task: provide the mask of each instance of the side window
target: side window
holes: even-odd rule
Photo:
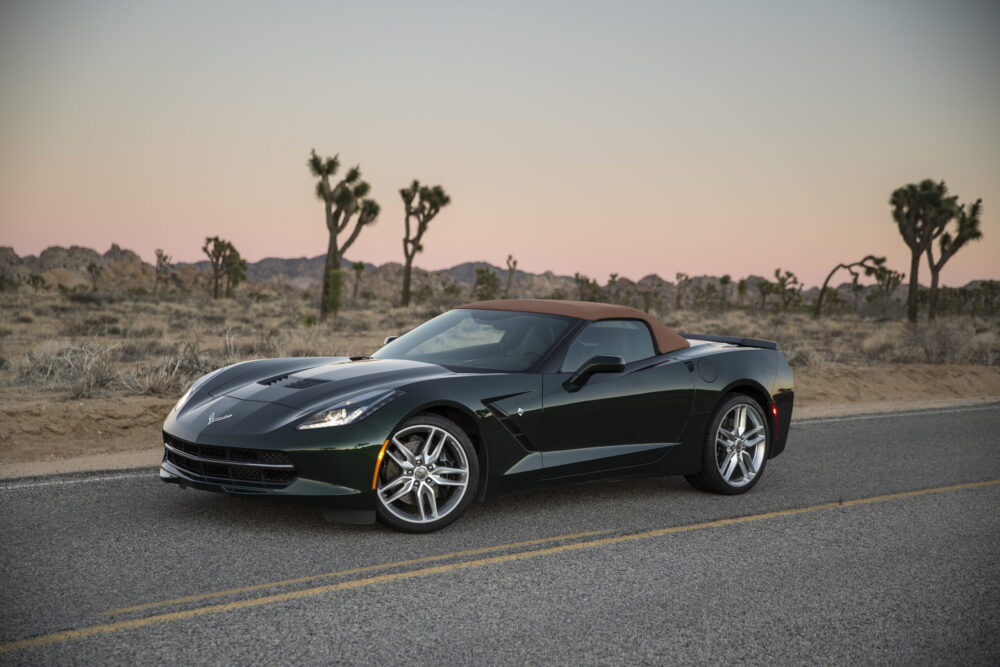
[[[636,320],[603,320],[590,323],[575,339],[568,350],[562,366],[562,372],[574,372],[586,361],[596,355],[610,355],[622,357],[626,363],[648,358],[656,354],[649,328],[643,322]]]

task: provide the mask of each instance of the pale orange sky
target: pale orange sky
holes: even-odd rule
[[[944,179],[962,201],[984,198],[983,240],[961,251],[943,271],[946,285],[1000,276],[1000,75],[1000,10],[995,2],[853,2],[559,3],[231,3],[17,0],[0,4],[0,244],[31,255],[50,245],[85,245],[104,251],[113,241],[148,258],[161,246],[178,261],[198,260],[205,235],[230,238],[246,258],[312,256],[326,252],[326,230],[305,164],[309,149],[340,154],[345,165],[360,163],[383,213],[347,255],[354,261],[401,261],[402,209],[397,190],[414,178],[446,187],[454,202],[433,222],[417,264],[431,270],[478,259],[501,265],[511,252],[525,271],[581,272],[604,281],[612,271],[634,279],[650,274],[770,275],[780,265],[814,285],[837,262],[883,253],[896,270],[908,270],[908,252],[890,218],[888,199],[894,187],[925,178]]]

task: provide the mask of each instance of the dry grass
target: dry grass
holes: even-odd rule
[[[665,319],[679,331],[708,334],[750,336],[778,341],[792,366],[819,366],[833,364],[858,365],[893,363],[908,364],[964,364],[993,366],[1000,364],[1000,319],[995,317],[987,319],[954,316],[914,326],[900,320],[878,320],[845,315],[816,320],[805,313],[757,314],[733,310],[713,315],[693,311],[676,313]]]
[[[307,316],[315,314],[312,303],[296,298],[213,300],[200,296],[160,301],[119,296],[72,299],[56,294],[20,293],[0,294],[0,382],[8,385],[46,387],[75,398],[103,395],[177,396],[193,378],[217,367],[247,359],[271,357],[365,355],[377,350],[385,336],[402,333],[441,311],[426,306],[404,309],[381,306],[366,310],[345,310],[334,323],[308,325]],[[899,320],[880,320],[844,315],[815,320],[806,314],[733,310],[715,312],[683,311],[668,313],[662,318],[678,331],[755,337],[777,340],[793,366],[899,364],[1000,364],[1000,318],[952,317],[913,328]]]

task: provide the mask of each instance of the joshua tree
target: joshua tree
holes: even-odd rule
[[[872,296],[881,300],[883,304],[883,313],[888,306],[889,300],[898,287],[902,284],[905,274],[892,270],[887,267],[880,265],[873,274],[876,282],[877,290]]]
[[[782,272],[780,268],[775,270],[776,283],[774,285],[774,292],[780,296],[782,300],[782,311],[787,310],[788,306],[799,299],[803,286],[798,280],[794,273],[790,271]]]
[[[728,296],[730,287],[732,283],[732,279],[730,275],[726,274],[719,279],[721,304],[724,309],[728,304]]]
[[[326,276],[326,299],[322,305],[322,310],[328,313],[332,313],[335,320],[342,304],[343,272],[339,269],[335,269],[328,272]]]
[[[951,231],[944,231],[938,239],[940,256],[935,260],[933,243],[927,249],[927,259],[931,276],[931,282],[929,304],[929,319],[935,319],[938,313],[938,297],[940,272],[949,259],[968,242],[978,240],[983,236],[980,227],[980,218],[982,211],[982,200],[980,199],[967,208],[964,204],[958,207],[957,214],[957,229],[953,236]]]
[[[885,257],[877,257],[873,255],[868,255],[858,261],[849,263],[841,263],[835,266],[830,272],[823,283],[814,308],[814,317],[819,318],[822,313],[822,308],[826,292],[830,281],[837,271],[841,269],[845,269],[851,274],[853,284],[857,284],[860,276],[859,269],[864,271],[866,276],[872,276],[879,266],[883,265],[885,261]]]
[[[221,280],[226,274],[227,269],[226,262],[231,251],[235,250],[232,244],[216,236],[206,238],[203,250],[210,262],[211,268],[213,289],[212,290],[213,298],[219,298]]]
[[[604,292],[598,283],[594,280],[583,274],[577,273],[574,275],[577,291],[577,299],[581,301],[602,301],[604,298]]]
[[[890,200],[893,218],[897,225],[901,235],[911,251],[910,279],[907,300],[907,316],[910,322],[917,322],[917,308],[918,274],[921,255],[929,251],[934,240],[942,234],[947,223],[956,216],[958,209],[956,196],[949,197],[947,188],[944,182],[937,183],[927,179],[917,184],[910,184],[899,188],[893,192]]]
[[[154,277],[153,295],[156,296],[161,283],[166,283],[168,274],[172,268],[171,259],[162,249],[156,248],[155,253],[156,259]]]
[[[853,282],[852,284],[851,291],[853,296],[854,308],[856,314],[859,310],[860,298],[864,291],[864,287],[857,282]]]
[[[339,168],[339,156],[321,158],[313,148],[307,164],[311,174],[318,179],[315,188],[316,196],[324,203],[325,221],[329,235],[328,249],[324,267],[324,276],[320,306],[320,319],[325,320],[330,310],[331,300],[330,289],[336,285],[339,290],[343,279],[331,278],[331,272],[341,270],[342,256],[356,240],[364,227],[375,223],[381,207],[373,200],[366,197],[370,190],[369,184],[362,180],[359,165],[348,169],[343,178],[335,183],[330,183]],[[340,243],[340,235],[346,232],[356,215],[354,225],[344,242]],[[340,300],[339,295],[335,300],[339,307]]]
[[[767,301],[767,297],[771,294],[775,292],[776,285],[767,280],[762,278],[754,284],[760,298],[760,307],[762,310],[766,307]]]
[[[690,277],[686,274],[681,272],[677,272],[675,277],[676,281],[675,310],[680,310],[683,300],[683,295],[687,286],[691,281]]]
[[[352,296],[352,303],[356,303],[362,275],[365,269],[365,262],[357,261],[352,263],[351,267],[355,274]]]
[[[642,300],[643,307],[643,311],[648,313],[658,302],[659,300],[655,291],[651,289],[644,289],[639,292],[639,295]]]
[[[477,267],[475,270],[476,275],[473,293],[478,300],[492,300],[498,297],[500,290],[500,283],[499,278],[490,268],[484,267]]]
[[[405,235],[403,240],[404,258],[405,258],[401,302],[404,307],[409,305],[412,267],[415,255],[423,250],[422,239],[432,219],[439,213],[442,208],[450,203],[450,198],[439,184],[432,187],[423,186],[415,179],[409,187],[399,190],[404,204],[405,214]],[[416,229],[411,228],[411,219],[416,221]]]
[[[517,261],[513,256],[509,254],[506,262],[508,274],[505,288],[503,298],[509,298],[514,276],[517,268]]]
[[[744,278],[738,281],[737,286],[737,303],[741,308],[748,290],[748,285],[747,280]]]
[[[87,267],[87,272],[92,284],[92,292],[97,292],[97,283],[98,279],[103,272],[103,267],[95,263],[90,263]]]
[[[229,253],[226,255],[223,266],[225,273],[225,296],[228,298],[232,296],[232,290],[242,282],[246,280],[246,273],[247,263],[233,246],[229,243]]]
[[[620,303],[620,294],[619,273],[611,273],[606,284],[605,289],[608,300],[613,303]]]

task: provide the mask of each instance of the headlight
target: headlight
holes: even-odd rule
[[[398,390],[376,390],[355,395],[339,401],[331,406],[316,413],[296,427],[299,430],[322,428],[345,425],[359,422],[404,393]]]
[[[225,367],[216,370],[201,377],[194,381],[190,387],[175,405],[174,410],[175,412],[179,412],[187,402],[196,390],[197,390],[213,377],[230,367]]]

